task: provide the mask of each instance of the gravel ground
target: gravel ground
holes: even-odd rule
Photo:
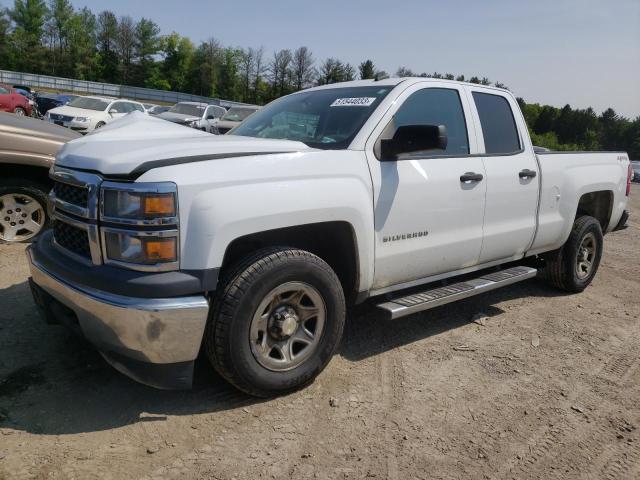
[[[451,479],[502,478],[579,479],[640,479],[640,222],[632,217],[629,229],[606,236],[604,261],[592,286],[580,295],[564,295],[535,280],[393,322],[382,321],[370,304],[358,308],[351,316],[340,352],[313,385],[302,391],[276,400],[260,401],[237,392],[218,378],[204,362],[198,367],[196,389],[184,392],[159,391],[137,384],[112,370],[95,351],[61,327],[47,327],[39,319],[28,289],[24,246],[0,246],[0,479],[29,478],[198,478],[207,479],[308,478]],[[640,187],[634,185],[631,211],[640,211]],[[481,312],[487,318],[472,320]]]

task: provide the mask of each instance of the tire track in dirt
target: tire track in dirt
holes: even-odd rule
[[[578,472],[578,478],[594,473],[601,465],[602,469],[596,478],[603,478],[611,472],[625,472],[631,467],[637,448],[637,442],[633,449],[623,455],[619,453],[620,446],[615,443],[612,424],[624,422],[621,418],[612,416],[619,406],[602,397],[602,393],[592,392],[587,384],[571,393],[567,403],[586,410],[591,422],[586,428],[576,423],[580,417],[569,417],[560,413],[550,419],[550,425],[538,431],[528,443],[528,452],[520,456],[520,461],[507,463],[506,472],[511,471],[525,478],[535,477],[536,473],[549,475],[549,465],[570,467],[572,471],[564,472],[562,477],[566,478]],[[614,356],[604,364],[595,377],[623,387],[636,370],[640,362],[629,354],[623,353]],[[633,351],[634,346],[626,344],[622,350]],[[619,478],[615,476],[608,478]]]

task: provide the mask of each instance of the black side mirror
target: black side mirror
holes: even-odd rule
[[[213,115],[209,115],[205,118],[208,120],[214,120],[215,118],[215,116]]]
[[[382,160],[396,160],[398,155],[402,154],[433,150],[446,150],[448,141],[446,127],[443,125],[405,125],[397,128],[392,138],[382,140],[380,144]]]

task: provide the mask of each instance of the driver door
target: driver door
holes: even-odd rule
[[[477,151],[471,112],[463,87],[448,83],[424,82],[408,87],[385,115],[367,141],[366,153],[373,180],[374,199],[375,249],[375,269],[373,290],[381,293],[393,285],[418,284],[430,277],[478,265],[482,244],[486,186],[486,176],[482,158],[474,155]],[[404,154],[393,161],[381,161],[379,143],[382,139],[391,137],[396,128],[405,125],[443,125],[447,128],[447,149]],[[469,176],[476,180],[463,180]]]

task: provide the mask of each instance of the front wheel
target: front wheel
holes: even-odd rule
[[[603,249],[603,234],[599,221],[592,216],[581,216],[575,220],[572,230],[567,241],[559,250],[549,253],[545,258],[546,264],[542,273],[551,284],[563,290],[575,293],[583,291],[592,281],[598,269]]]
[[[20,107],[16,107],[14,111],[14,114],[18,116],[25,116],[26,114],[25,110],[24,109]]]
[[[293,391],[311,383],[327,364],[335,352],[341,339],[345,320],[345,302],[341,284],[333,270],[321,259],[307,251],[284,248],[276,248],[258,252],[241,263],[228,278],[222,289],[216,296],[205,336],[205,349],[208,357],[216,370],[233,385],[251,395],[262,397],[275,396]]]

